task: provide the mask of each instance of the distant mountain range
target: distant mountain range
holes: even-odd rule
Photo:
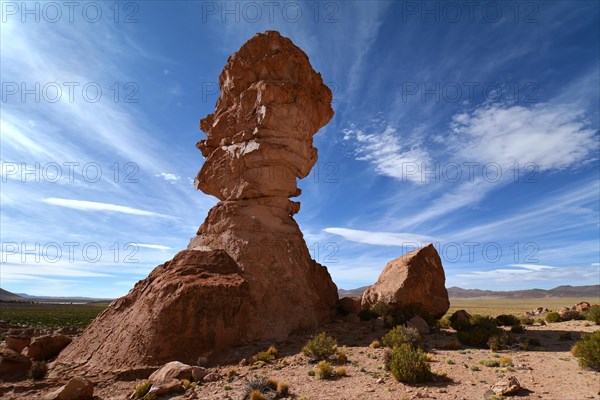
[[[577,298],[600,297],[600,285],[577,286],[563,285],[549,290],[539,289],[534,289],[510,291],[495,291],[475,289],[465,289],[458,287],[452,287],[448,288],[449,297],[456,299],[473,299],[477,298],[502,299],[527,299],[550,298]],[[83,303],[111,301],[113,299],[106,299],[83,297],[68,297],[33,296],[23,293],[15,294],[0,288],[0,302],[79,302]],[[365,286],[349,290],[341,289],[337,290],[340,298],[354,296],[359,298],[369,286]]]
[[[510,291],[495,291],[475,289],[465,289],[458,287],[452,287],[448,288],[449,297],[456,299],[488,298],[501,299],[527,299],[548,298],[591,297],[600,297],[600,285],[576,286],[564,285],[549,290],[539,289],[534,289]],[[366,286],[348,290],[340,289],[338,291],[340,298],[345,297],[354,296],[359,297],[370,286]]]
[[[82,303],[103,302],[110,301],[113,299],[108,299],[84,297],[63,297],[41,296],[34,296],[23,293],[19,293],[15,294],[0,288],[0,302],[26,302],[49,303]]]
[[[29,301],[23,297],[0,288],[0,301],[5,302],[24,302]]]

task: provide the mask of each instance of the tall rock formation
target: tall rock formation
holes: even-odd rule
[[[450,304],[447,290],[445,286],[445,275],[441,259],[432,243],[422,248],[415,250],[389,262],[386,266],[375,284],[367,289],[363,293],[361,301],[363,308],[370,308],[379,301],[389,305],[393,311],[424,311],[437,318],[441,318],[448,310]]]
[[[158,365],[174,360],[191,363],[229,346],[260,340],[280,340],[293,332],[313,329],[333,317],[338,298],[337,289],[326,268],[312,260],[300,229],[292,216],[299,211],[299,204],[288,199],[300,194],[296,180],[307,176],[318,157],[311,137],[334,116],[331,106],[332,94],[312,67],[306,54],[278,32],[269,31],[255,36],[230,57],[219,78],[221,93],[213,113],[204,118],[200,125],[207,137],[197,144],[206,159],[195,181],[195,187],[222,200],[212,209],[187,248],[166,263],[155,268],[147,278],[137,283],[130,293],[114,302],[59,356],[59,362],[111,369]]]

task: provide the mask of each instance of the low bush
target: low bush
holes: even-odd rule
[[[320,361],[316,368],[315,375],[316,378],[321,380],[322,379],[328,379],[334,376],[334,372],[333,368],[330,363],[324,360],[323,360],[321,361]]]
[[[304,355],[316,361],[321,360],[325,360],[336,352],[337,348],[337,344],[336,340],[332,337],[327,335],[323,332],[311,338],[307,344],[303,347],[302,351]]]
[[[510,326],[512,327],[520,325],[521,322],[520,319],[513,315],[509,314],[501,314],[496,317],[496,324],[499,326]]]
[[[40,380],[45,378],[48,370],[47,365],[45,361],[34,361],[31,366],[30,368],[29,375],[33,380]]]
[[[461,343],[477,347],[486,347],[490,338],[501,333],[501,331],[496,324],[496,319],[487,316],[475,315],[470,318],[470,323],[467,325],[463,325],[457,332],[457,338]]]
[[[450,318],[447,316],[446,315],[437,322],[437,326],[442,329],[447,329],[451,327]]]
[[[422,339],[419,333],[416,329],[412,327],[397,326],[392,329],[385,335],[382,338],[384,345],[390,348],[399,347],[403,344],[408,344],[415,348],[421,347],[422,343]]]
[[[134,387],[135,396],[134,399],[141,399],[147,394],[151,387],[152,386],[150,382],[143,382]]]
[[[379,348],[381,347],[381,343],[377,340],[373,340],[369,346],[370,348],[374,349]]]
[[[517,326],[512,326],[510,332],[516,334],[521,334],[525,332],[525,328],[524,327],[520,325],[515,325]]]
[[[545,318],[545,321],[549,323],[553,323],[560,322],[561,320],[560,314],[556,312],[551,312],[547,314]]]
[[[571,332],[564,332],[559,334],[559,340],[564,341],[572,340],[573,338]]]
[[[421,349],[415,348],[409,343],[404,343],[397,347],[394,347],[390,354],[388,368],[397,381],[405,383],[414,384],[428,381],[432,379],[432,374],[430,366],[425,355]]]
[[[344,364],[348,362],[348,360],[347,353],[345,348],[338,348],[337,351],[337,360],[336,360],[338,364]]]
[[[529,316],[523,316],[519,318],[521,324],[523,325],[527,325],[527,326],[535,324],[534,323],[534,319]]]
[[[577,320],[583,319],[583,317],[578,311],[574,310],[569,310],[571,311],[567,311],[562,314],[561,319],[562,321]]]
[[[590,321],[594,322],[595,324],[600,325],[600,305],[592,305],[584,314],[585,318]]]
[[[496,359],[486,359],[481,361],[478,363],[487,367],[493,368],[494,367],[499,367],[500,365],[500,361]]]
[[[581,335],[581,340],[576,343],[572,350],[573,355],[578,358],[581,367],[591,369],[596,371],[600,371],[600,329],[590,334],[585,333]]]

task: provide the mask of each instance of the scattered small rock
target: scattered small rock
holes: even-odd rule
[[[92,400],[93,398],[94,387],[92,383],[83,377],[74,377],[67,384],[44,397],[44,400]]]
[[[520,384],[516,377],[512,376],[508,376],[497,382],[492,386],[491,390],[497,395],[503,396],[508,395],[512,395],[518,392],[521,388]]]
[[[204,378],[204,382],[215,382],[220,380],[221,379],[221,375],[217,373],[208,373]]]

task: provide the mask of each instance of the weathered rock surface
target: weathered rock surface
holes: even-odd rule
[[[83,377],[74,377],[67,384],[53,392],[45,396],[43,400],[93,400],[94,387],[92,383]]]
[[[33,338],[29,346],[23,350],[23,354],[33,360],[39,361],[52,359],[58,355],[67,345],[71,343],[72,339],[67,336],[61,335],[49,335]]]
[[[286,338],[290,333],[314,328],[334,317],[338,298],[337,289],[326,268],[312,260],[300,229],[292,216],[299,211],[299,203],[290,201],[288,197],[299,196],[296,179],[307,176],[317,159],[312,137],[334,115],[330,106],[332,94],[312,67],[305,53],[277,32],[270,31],[255,36],[230,57],[219,78],[221,93],[214,111],[200,122],[207,137],[197,144],[206,159],[195,181],[195,187],[222,200],[210,212],[187,249],[154,270],[145,280],[138,282],[129,294],[113,302],[58,358],[61,363],[86,365],[96,368],[130,368],[161,365],[173,361],[196,364],[227,347],[259,340],[274,340]]]
[[[31,360],[13,349],[5,348],[0,352],[0,380],[9,380],[18,379],[26,377],[32,364]]]
[[[243,301],[248,295],[248,283],[241,275],[241,271],[237,263],[222,250],[208,251],[185,250],[180,252],[170,261],[155,268],[147,278],[137,283],[129,294],[113,302],[59,357],[60,362],[117,368],[164,364],[174,360],[193,364],[201,353],[235,343],[237,329],[244,326]]]
[[[362,296],[362,308],[369,308],[378,302],[386,303],[394,310],[398,311],[416,309],[427,312],[435,317],[440,318],[449,310],[449,302],[448,293],[445,287],[445,275],[441,260],[434,246],[431,244],[420,249],[408,253],[401,257],[389,262],[375,284],[367,289]]]

